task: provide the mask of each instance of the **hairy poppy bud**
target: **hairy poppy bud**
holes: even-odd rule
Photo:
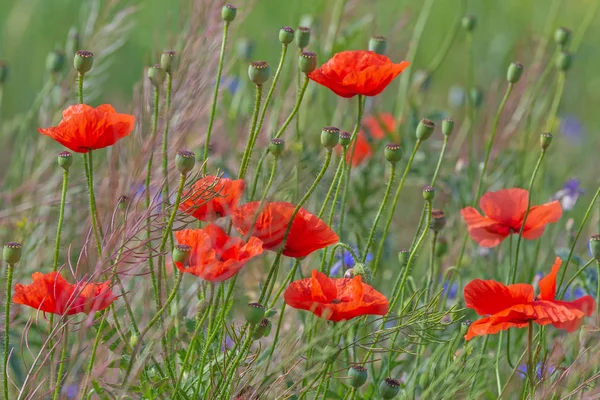
[[[238,41],[236,46],[238,54],[241,60],[248,62],[252,59],[254,52],[255,47],[255,43],[251,40],[247,38],[240,38]]]
[[[270,73],[270,69],[269,64],[265,61],[254,61],[249,64],[248,74],[251,81],[257,85],[261,85],[265,83],[269,79]]]
[[[349,384],[354,388],[358,388],[364,385],[368,377],[368,370],[364,366],[358,365],[353,365],[348,369]]]
[[[382,36],[376,35],[377,36],[372,36],[369,41],[369,45],[368,46],[369,50],[381,55],[384,55],[386,52],[387,42],[386,38]]]
[[[401,160],[403,155],[403,151],[401,146],[397,144],[387,144],[385,147],[384,151],[384,155],[387,161],[393,164],[397,163]]]
[[[571,31],[567,28],[561,27],[555,31],[554,36],[554,40],[557,46],[558,46],[562,49],[566,46],[569,40],[571,35]]]
[[[84,50],[79,50],[75,53],[74,60],[74,67],[81,76],[90,71],[93,65],[94,57],[92,52]]]
[[[475,29],[477,22],[476,18],[473,16],[465,16],[461,21],[462,28],[469,32],[471,32]]]
[[[565,72],[571,68],[572,62],[573,57],[571,53],[565,51],[561,51],[558,55],[555,61],[555,65],[558,70]]]
[[[118,208],[122,211],[126,211],[128,207],[129,203],[129,199],[130,200],[128,196],[122,195],[124,196],[120,196],[117,202],[118,204]]]
[[[254,302],[252,303],[248,303],[244,309],[244,315],[248,323],[253,324],[253,325],[263,321],[265,314],[265,307],[258,303]]]
[[[313,52],[305,51],[300,54],[299,59],[299,67],[301,72],[308,74],[315,70],[317,66],[317,55]]]
[[[593,257],[598,261],[600,261],[600,235],[594,235],[590,237],[589,243],[590,251]]]
[[[445,118],[442,122],[442,132],[445,137],[450,137],[452,134],[454,127],[454,123],[453,119],[448,117],[449,118]]]
[[[294,39],[294,29],[288,26],[285,26],[280,29],[279,34],[279,40],[282,44],[287,45],[291,43]]]
[[[553,138],[552,134],[545,132],[540,135],[540,143],[542,151],[544,151],[549,147],[551,143]]]
[[[270,141],[269,147],[269,151],[273,156],[277,158],[278,157],[283,153],[284,149],[284,143],[283,139],[275,138]]]
[[[440,231],[445,227],[446,221],[445,215],[443,211],[438,209],[433,209],[431,213],[430,229],[434,231],[434,232],[438,232]]]
[[[237,12],[237,8],[232,5],[227,4],[222,7],[221,14],[223,21],[230,22],[232,22],[236,17]]]
[[[73,162],[73,157],[71,152],[67,151],[63,151],[58,154],[58,164],[63,170],[68,171],[71,166]]]
[[[380,390],[380,394],[382,399],[392,399],[397,396],[400,390],[400,383],[396,380],[389,377],[384,379],[381,383],[379,388]]]
[[[401,266],[403,266],[407,265],[410,255],[410,251],[406,249],[402,249],[398,254],[398,259]]]
[[[301,49],[307,47],[310,41],[310,36],[311,32],[309,27],[300,26],[295,30],[294,35],[295,41],[297,46]]]
[[[176,51],[172,50],[168,50],[170,51],[164,51],[161,55],[161,57],[160,64],[163,70],[168,74],[172,74],[174,68],[176,53]]]
[[[3,258],[6,263],[13,265],[20,261],[22,254],[22,244],[15,242],[9,242],[4,245],[3,250]]]
[[[424,141],[428,139],[433,133],[435,126],[434,122],[428,119],[424,118],[419,122],[419,123],[416,130],[416,136],[418,140]]]
[[[347,147],[350,145],[351,141],[351,134],[348,132],[343,132],[339,134],[339,144],[343,147]]]
[[[8,66],[5,61],[0,60],[0,85],[4,84],[6,81],[8,77]]]
[[[164,81],[166,77],[166,73],[164,69],[158,64],[156,64],[148,69],[147,75],[150,81],[155,88],[160,88]]]
[[[174,262],[183,264],[184,266],[188,265],[192,249],[191,246],[183,244],[176,244],[173,249],[172,258]]]
[[[433,200],[435,196],[435,189],[431,186],[428,185],[424,187],[423,192],[423,198],[427,201],[429,202]]]
[[[335,127],[323,127],[321,133],[321,143],[324,147],[328,149],[332,149],[338,144],[339,140],[339,129]]]
[[[507,81],[512,84],[517,83],[520,79],[522,75],[523,71],[523,65],[520,63],[516,62],[512,62],[509,66],[507,72]]]
[[[370,284],[372,280],[372,270],[366,265],[362,263],[356,263],[354,267],[353,268],[353,275],[355,276],[360,275],[363,282]]]
[[[267,336],[270,332],[271,326],[271,322],[267,319],[266,318],[261,320],[259,324],[255,326],[255,328],[254,332],[252,336],[254,340],[257,340],[265,336]]]
[[[472,104],[474,108],[478,108],[482,105],[484,97],[483,95],[483,91],[479,88],[478,87],[474,87],[470,89],[469,94]]]
[[[54,50],[47,55],[46,62],[46,70],[50,73],[57,73],[61,71],[64,67],[66,62],[66,57],[65,53],[61,50]]]
[[[181,150],[177,152],[176,159],[176,166],[178,170],[181,174],[186,174],[190,172],[194,168],[195,162],[195,155],[192,151]]]

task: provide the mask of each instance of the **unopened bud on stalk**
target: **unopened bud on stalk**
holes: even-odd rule
[[[175,63],[176,51],[174,50],[167,50],[169,51],[164,51],[161,56],[160,64],[163,70],[168,74],[172,74],[173,71],[175,67]]]
[[[435,189],[431,186],[428,185],[424,187],[423,192],[423,197],[427,202],[431,202],[435,197]]]
[[[282,44],[287,45],[289,45],[294,39],[294,29],[288,26],[285,26],[280,29],[279,34],[279,40]]]
[[[449,118],[445,118],[442,122],[442,132],[445,137],[450,137],[452,134],[454,127],[454,123],[453,119],[448,117]]]
[[[7,63],[1,60],[0,61],[0,85],[4,84],[6,81],[8,77],[8,73],[9,69]]]
[[[13,265],[19,262],[21,258],[22,254],[22,244],[15,242],[9,242],[4,245],[3,250],[3,258],[6,263]]]
[[[138,342],[138,337],[136,334],[132,334],[129,339],[129,343],[131,348],[135,348]]]
[[[368,46],[369,50],[381,55],[383,55],[386,53],[387,41],[385,37],[383,36],[375,35],[377,36],[372,36],[369,41],[369,45]]]
[[[238,54],[241,60],[245,62],[249,62],[252,58],[254,53],[255,43],[251,40],[247,38],[240,38],[238,41],[236,46]]]
[[[269,64],[265,61],[254,61],[249,64],[248,74],[250,79],[253,83],[257,85],[261,85],[265,83],[269,79],[270,75],[270,69]]]
[[[295,41],[297,46],[301,49],[303,49],[308,46],[308,45],[310,41],[310,37],[311,33],[310,28],[302,26],[300,26],[295,30],[294,35]]]
[[[354,267],[352,268],[354,277],[358,275],[361,276],[362,281],[368,284],[370,284],[372,280],[372,271],[367,265],[360,263],[356,263]]]
[[[326,148],[330,150],[334,148],[338,144],[339,140],[339,129],[335,127],[323,127],[321,133],[321,144]]]
[[[191,246],[183,244],[175,244],[172,255],[173,262],[183,264],[184,267],[188,265],[192,249]]]
[[[158,64],[155,65],[149,68],[147,74],[150,81],[155,88],[160,88],[164,81],[166,77],[166,73],[164,69]]]
[[[66,61],[66,57],[65,53],[61,50],[54,50],[47,55],[46,62],[46,70],[50,73],[56,73],[60,72],[64,68]]]
[[[63,151],[58,154],[58,164],[63,170],[68,171],[71,166],[73,162],[73,157],[71,152],[67,151]]]
[[[401,160],[403,155],[403,151],[401,146],[397,144],[387,144],[385,147],[384,151],[384,155],[387,161],[393,164],[395,164]]]
[[[74,67],[80,75],[84,75],[86,73],[90,71],[93,65],[94,57],[92,52],[84,50],[79,50],[75,53],[74,60]]]
[[[346,148],[350,145],[351,141],[351,134],[348,132],[343,132],[339,134],[339,143],[342,147],[346,147]]]
[[[308,74],[315,70],[317,66],[317,56],[315,52],[305,51],[300,54],[299,59],[299,67],[301,72]]]
[[[590,237],[589,241],[589,245],[590,251],[592,255],[596,261],[600,261],[600,235],[594,235]]]
[[[428,119],[424,118],[419,122],[419,123],[416,129],[416,136],[418,140],[424,141],[428,139],[433,134],[435,126],[434,122]]]
[[[252,336],[254,340],[257,340],[269,334],[271,329],[271,323],[268,319],[264,318],[266,319],[262,319],[258,325],[256,325],[254,332]]]
[[[264,306],[259,303],[254,302],[247,304],[244,310],[244,315],[248,323],[253,325],[263,321],[265,314],[265,310]]]
[[[508,82],[513,84],[517,83],[520,79],[522,75],[523,71],[523,65],[520,63],[516,62],[512,62],[509,66],[507,72],[507,80]]]
[[[433,209],[431,213],[431,216],[430,229],[434,231],[435,232],[439,232],[444,228],[446,224],[446,220],[445,215],[443,211],[438,209]]]
[[[561,71],[565,72],[571,68],[573,57],[571,53],[565,51],[561,51],[558,55],[555,61],[555,65],[558,70]]]
[[[387,400],[392,399],[397,396],[400,390],[400,383],[396,380],[389,377],[384,379],[381,383],[379,388],[381,397],[382,399]]]
[[[402,249],[398,254],[398,259],[401,266],[406,266],[408,262],[410,255],[410,251],[406,249]]]
[[[232,5],[227,4],[222,7],[221,14],[223,21],[230,22],[232,22],[236,17],[237,12],[237,8]]]
[[[278,157],[282,154],[285,148],[284,147],[284,143],[283,139],[275,138],[270,141],[269,147],[269,151],[273,156],[277,158]]]
[[[462,28],[469,32],[471,32],[476,28],[477,22],[476,18],[473,16],[465,16],[461,21]]]
[[[540,135],[540,143],[542,151],[544,151],[549,147],[551,143],[553,138],[552,134],[545,132]]]
[[[472,104],[474,108],[478,108],[482,105],[484,97],[483,92],[480,88],[476,87],[474,87],[470,89],[469,94]]]
[[[118,208],[122,211],[126,211],[128,207],[129,203],[130,200],[128,196],[122,195],[124,196],[120,196],[118,200]]]
[[[368,376],[368,370],[364,366],[358,365],[353,365],[348,369],[349,384],[354,388],[358,388],[362,386],[366,383]]]
[[[192,151],[181,150],[177,152],[176,159],[176,166],[178,170],[181,174],[186,174],[190,172],[194,168],[195,162],[195,155]]]
[[[560,27],[555,31],[554,36],[554,41],[558,47],[559,46],[562,49],[566,46],[569,40],[571,35],[571,31],[567,28],[563,27]]]

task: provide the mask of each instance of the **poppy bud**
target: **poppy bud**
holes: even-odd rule
[[[353,268],[353,272],[354,276],[360,275],[363,282],[370,284],[372,280],[372,271],[367,265],[360,263],[356,263],[354,267]]]
[[[176,166],[178,170],[181,174],[186,174],[190,172],[194,168],[195,162],[195,155],[192,151],[181,150],[177,152],[176,159]]]
[[[57,73],[61,71],[65,66],[66,58],[65,53],[61,50],[54,50],[47,55],[46,62],[46,70],[50,73]]]
[[[332,149],[338,144],[339,140],[339,129],[335,127],[323,127],[321,134],[321,143],[324,147],[328,149]]]
[[[571,35],[571,31],[567,28],[561,27],[555,31],[554,36],[554,40],[557,46],[559,46],[561,49],[565,47],[569,40]]]
[[[15,242],[9,242],[4,245],[3,250],[3,257],[4,261],[10,265],[13,265],[20,261],[22,254],[22,244]]]
[[[289,44],[294,40],[294,29],[288,26],[285,26],[280,29],[279,34],[279,41],[283,44],[287,46]]]
[[[162,69],[168,74],[172,74],[174,67],[174,62],[176,55],[176,51],[172,50],[168,50],[170,51],[164,51],[161,56],[160,64]]]
[[[253,41],[247,38],[242,38],[238,40],[236,48],[240,58],[245,62],[249,62],[252,58],[254,53],[255,45]]]
[[[283,139],[275,138],[270,141],[269,148],[269,152],[274,155],[273,156],[277,158],[278,157],[283,153],[284,149],[284,143]]]
[[[464,335],[468,331],[469,327],[472,323],[472,321],[470,320],[464,320],[461,324],[461,333]]]
[[[406,249],[402,249],[398,254],[398,259],[401,266],[403,266],[407,265],[410,255],[410,251]]]
[[[354,388],[358,388],[362,386],[366,381],[368,377],[368,370],[364,366],[358,365],[353,365],[349,368],[348,373],[349,381],[350,385]]]
[[[542,151],[544,151],[549,147],[551,143],[553,138],[552,134],[545,132],[540,135],[540,143]]]
[[[261,85],[265,83],[269,79],[270,73],[270,69],[269,64],[265,61],[254,61],[249,64],[248,74],[251,81],[257,85]]]
[[[593,257],[598,261],[600,261],[600,235],[594,235],[590,237],[589,244],[590,251]]]
[[[339,134],[339,143],[342,147],[346,147],[346,148],[350,145],[351,141],[351,134],[348,132],[343,132]]]
[[[130,200],[128,196],[122,195],[124,196],[120,196],[118,200],[118,208],[122,211],[126,211],[128,207],[129,201]]]
[[[454,127],[454,123],[453,119],[448,117],[449,118],[445,118],[442,122],[442,132],[445,137],[450,137],[453,131]]]
[[[435,251],[436,253],[436,257],[440,258],[446,255],[448,252],[449,247],[447,239],[441,236],[438,240]]]
[[[160,65],[156,64],[148,69],[147,75],[150,81],[155,88],[160,88],[166,77],[166,73],[164,69]]]
[[[138,336],[135,334],[130,335],[129,344],[131,348],[135,348],[138,342]]]
[[[237,12],[237,8],[232,5],[227,4],[222,7],[221,14],[223,21],[230,22],[232,22],[236,17]]]
[[[469,32],[471,32],[475,29],[477,21],[475,17],[473,16],[465,16],[461,21],[462,28]]]
[[[180,263],[186,266],[188,265],[192,249],[191,246],[183,244],[178,244],[174,246],[172,256],[173,262]]]
[[[264,320],[265,312],[265,307],[258,303],[254,302],[252,303],[248,303],[244,310],[244,314],[246,319],[248,323],[254,325]]]
[[[400,383],[396,380],[389,377],[384,379],[381,383],[379,388],[380,390],[380,394],[382,399],[392,399],[397,396],[400,390]]]
[[[432,187],[428,185],[424,187],[423,192],[423,197],[427,202],[431,202],[434,199],[435,195],[435,189]]]
[[[58,154],[58,164],[63,170],[68,171],[71,166],[73,162],[73,157],[71,152],[67,151],[63,151]]]
[[[308,74],[315,70],[317,66],[317,58],[316,53],[307,51],[305,51],[300,54],[299,59],[299,67],[301,72]]]
[[[403,155],[403,151],[401,146],[397,144],[387,144],[385,147],[384,151],[384,155],[387,161],[393,164],[395,164],[401,160]]]
[[[376,35],[377,36],[372,36],[369,41],[369,45],[368,46],[369,50],[381,55],[384,55],[386,51],[387,43],[387,42],[386,38],[382,36]]]
[[[434,122],[428,119],[424,118],[419,122],[419,123],[416,129],[416,136],[418,140],[424,141],[428,139],[433,133],[435,126]]]
[[[442,230],[445,226],[446,222],[445,215],[443,211],[438,209],[433,209],[431,213],[430,229],[434,231],[434,232],[438,232]]]
[[[295,30],[294,35],[295,41],[297,46],[302,49],[306,47],[309,44],[310,40],[310,36],[311,32],[309,27],[300,26]]]
[[[254,332],[252,336],[254,340],[257,340],[263,337],[268,335],[270,331],[271,322],[267,319],[266,318],[261,320],[259,324],[255,326],[255,328]]]
[[[523,69],[523,65],[520,63],[516,62],[512,62],[509,66],[507,72],[507,80],[508,82],[513,84],[517,83],[520,79],[522,75]]]
[[[483,91],[479,88],[478,87],[474,87],[470,89],[469,94],[472,104],[474,108],[478,108],[482,105],[484,97],[483,95]]]
[[[90,71],[93,65],[94,57],[92,52],[84,50],[79,50],[75,53],[74,60],[74,67],[81,76]]]
[[[6,81],[8,77],[8,66],[4,61],[0,60],[0,85],[4,84]]]
[[[571,53],[565,51],[561,51],[563,52],[559,53],[555,61],[555,65],[558,70],[561,71],[565,72],[571,68],[572,62],[573,57]]]

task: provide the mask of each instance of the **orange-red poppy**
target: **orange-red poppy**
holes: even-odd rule
[[[341,97],[349,98],[356,95],[375,96],[382,92],[393,79],[409,66],[409,62],[405,61],[395,64],[387,57],[371,51],[355,50],[357,51],[344,51],[336,54],[319,68],[309,74],[310,79],[328,88]]]
[[[95,108],[85,104],[77,104],[69,107],[63,111],[63,118],[56,127],[42,128],[37,129],[42,134],[48,136],[75,152],[86,153],[91,150],[99,149],[113,145],[119,140],[130,134],[134,127],[135,119],[133,115],[116,113],[115,109],[108,103]]]
[[[110,281],[96,284],[82,281],[76,284],[70,284],[57,272],[51,272],[47,274],[37,272],[32,275],[33,281],[31,285],[16,284],[14,288],[15,293],[12,299],[14,303],[23,304],[41,311],[61,315],[66,314],[87,313],[99,311],[109,307],[116,298],[113,294],[110,287]]]
[[[232,215],[233,224],[240,233],[245,236],[249,234],[251,227],[257,213],[259,213],[253,228],[250,234],[261,239],[264,249],[276,251],[280,249],[294,210],[296,206],[288,202],[274,202],[263,204],[262,210],[258,210],[260,202],[256,201],[239,206]],[[339,241],[337,234],[323,221],[301,207],[294,219],[282,254],[291,257],[304,257],[317,250],[326,247]]]
[[[396,136],[397,125],[395,119],[393,115],[389,113],[381,113],[365,117],[362,123],[363,126],[368,129],[371,137],[375,139],[384,139],[388,135]]]
[[[182,211],[202,221],[213,221],[221,217],[229,215],[237,206],[242,196],[246,183],[242,180],[234,180],[226,178],[220,178],[216,176],[206,176],[195,182],[190,191],[186,196],[186,200],[182,202],[179,208]]]
[[[520,232],[527,209],[529,194],[527,190],[518,188],[500,190],[495,192],[489,192],[481,197],[480,206],[485,215],[481,215],[474,207],[466,207],[460,211],[467,224],[470,236],[482,247],[495,247],[511,234]],[[531,207],[529,211],[523,232],[523,238],[531,240],[539,238],[543,234],[546,224],[558,221],[562,214],[562,208],[559,201],[553,201],[549,203]]]
[[[292,282],[284,293],[284,300],[286,304],[294,308],[311,311],[318,316],[333,321],[347,320],[364,315],[385,315],[388,311],[388,301],[385,296],[377,291],[372,287],[362,282],[360,274],[351,279],[347,278],[330,278],[318,271],[312,270],[312,277]]]
[[[584,317],[592,314],[596,307],[594,299],[589,294],[571,302],[555,300],[556,290],[556,277],[561,264],[561,259],[557,257],[550,274],[541,279],[539,283],[540,295],[535,298],[533,286],[528,284],[515,284],[507,286],[497,281],[475,279],[465,286],[464,293],[466,306],[474,310],[480,315],[485,317],[472,323],[469,327],[464,339],[469,340],[474,337],[490,334],[494,334],[512,327],[521,328],[527,326],[530,320],[540,325],[552,324],[554,327],[572,332],[579,328]]]
[[[235,275],[249,260],[261,254],[263,250],[262,242],[257,237],[250,237],[247,243],[240,238],[229,237],[222,228],[214,224],[210,224],[202,229],[187,229],[175,232],[177,243],[191,246],[190,263],[186,266],[179,262],[174,263],[180,271],[192,274],[210,282],[220,282],[228,279]]]

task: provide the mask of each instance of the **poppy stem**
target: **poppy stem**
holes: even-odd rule
[[[388,202],[395,176],[396,172],[396,163],[391,161],[390,166],[390,173],[382,201],[379,208],[370,231],[362,258],[362,263],[366,263],[366,259],[369,251],[373,243],[375,232],[377,228],[378,223]],[[377,269],[377,265],[376,264],[373,273],[374,275]]]
[[[208,157],[211,135],[212,130],[216,113],[217,102],[224,60],[229,27],[230,21],[224,21],[223,34],[221,45],[218,68],[217,69],[217,75],[213,93],[213,96],[211,109],[205,142],[203,157],[204,162],[203,166],[202,173],[206,174],[207,165],[206,161]]]
[[[333,193],[334,188],[339,187],[339,180],[342,173],[344,167],[345,155],[342,155],[338,163],[334,177],[331,183],[322,205],[317,216],[321,219],[330,200]],[[336,191],[337,196],[338,191]]]
[[[79,104],[83,104],[83,88],[84,74],[78,73],[78,77],[77,82],[78,86],[77,95],[78,102]]]
[[[162,157],[163,187],[163,203],[165,207],[169,205],[169,195],[168,172],[168,139],[170,115],[171,100],[173,76],[172,73],[167,72],[167,86],[165,98],[165,104],[164,127],[162,145]],[[173,245],[172,235],[171,237],[171,244]]]
[[[550,132],[554,131],[556,120],[557,112],[564,89],[566,77],[566,71],[559,71],[557,80],[557,84],[554,96],[546,126],[546,132]]]
[[[56,383],[56,385],[52,399],[57,400],[60,398],[60,394],[62,386],[62,380],[66,362],[67,364],[68,340],[69,331],[68,324],[65,320],[63,330],[63,345],[60,358],[59,365],[60,363]]]
[[[532,399],[535,391],[535,384],[536,386],[535,377],[535,372],[536,374],[534,362],[533,337],[533,332],[534,328],[533,324],[533,320],[530,320],[528,326],[528,368],[527,368],[530,387]]]
[[[561,291],[559,298],[563,299],[567,291],[570,286],[576,279],[588,266],[592,264],[595,260],[596,259],[592,258],[579,269],[575,274],[567,283],[563,289]]]
[[[94,191],[93,178],[93,155],[92,157],[93,150],[90,149],[88,153],[83,153],[84,163],[84,167],[86,175],[88,188],[89,198],[89,203],[91,218],[92,228],[96,244],[98,255],[100,257],[102,257],[102,233],[98,225],[98,215]]]
[[[435,258],[436,247],[438,236],[438,232],[434,230],[432,238],[430,254],[429,265],[429,272],[426,289],[426,294],[425,299],[426,303],[429,303],[430,297],[429,297],[431,292],[434,291],[434,278],[437,274],[436,273],[436,265]]]
[[[466,108],[466,112],[468,116],[468,127],[467,131],[468,143],[469,165],[469,173],[470,181],[472,181],[476,173],[477,165],[477,157],[475,145],[475,136],[474,132],[475,118],[475,107],[471,93],[475,86],[474,62],[473,49],[473,35],[471,31],[466,31],[467,63],[467,79]]]
[[[12,295],[12,285],[14,266],[8,262],[5,277],[5,294],[4,298],[5,304],[5,315],[4,338],[4,345],[3,370],[3,377],[4,399],[9,400],[8,375],[9,342],[10,322],[10,310]]]
[[[238,179],[244,179],[246,174],[251,156],[256,140],[258,133],[256,129],[257,122],[260,109],[260,105],[262,97],[262,85],[256,85],[254,109],[250,131],[248,139],[243,155],[238,175]]]

